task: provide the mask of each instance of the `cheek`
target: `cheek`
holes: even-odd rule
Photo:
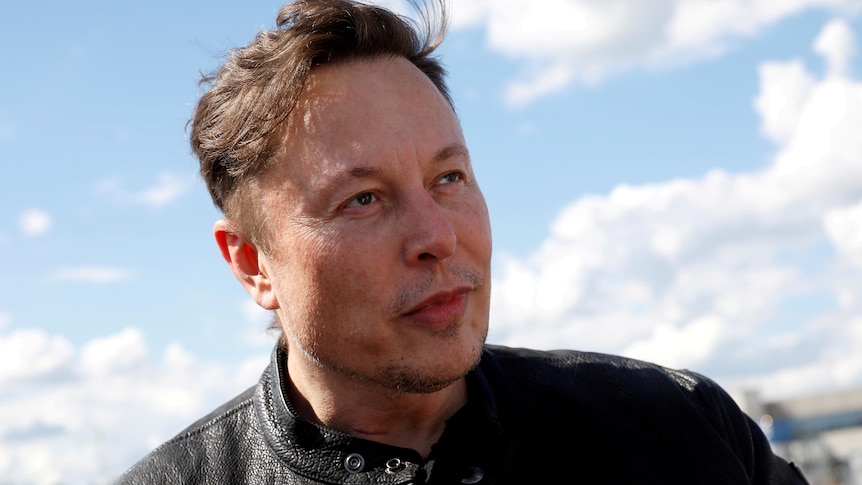
[[[272,247],[271,260],[275,262],[275,270],[272,279],[273,288],[278,297],[280,306],[295,320],[299,319],[304,320],[317,311],[314,307],[320,299],[321,281],[329,264],[328,258],[332,253],[323,240],[313,237],[309,230],[280,234],[279,240]]]
[[[383,341],[379,336],[377,324],[388,319],[390,310],[393,306],[391,294],[386,291],[395,285],[386,275],[393,273],[382,267],[384,262],[365,251],[359,251],[349,245],[350,240],[338,244],[323,244],[306,260],[302,262],[306,288],[295,288],[300,292],[305,291],[303,308],[295,331],[303,335],[304,345],[325,360],[343,358],[362,349],[364,355],[375,355]],[[378,253],[379,247],[373,253]]]
[[[303,298],[307,304],[313,306],[315,313],[322,315],[343,314],[350,308],[355,308],[373,302],[374,289],[386,286],[381,269],[383,262],[380,255],[386,251],[379,245],[350,236],[345,237],[325,232],[321,232],[297,241],[294,250],[293,264],[286,265],[286,271],[283,277],[290,280],[289,284],[298,292],[307,292]]]
[[[492,245],[491,229],[489,215],[485,202],[480,193],[466,206],[460,218],[461,234],[460,238],[467,247],[478,257],[490,260]]]

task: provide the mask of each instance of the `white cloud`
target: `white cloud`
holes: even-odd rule
[[[39,330],[17,330],[0,338],[0,382],[4,387],[11,384],[44,379],[58,376],[62,374],[72,359],[74,351],[71,344],[63,338],[58,336],[51,336]]]
[[[189,190],[192,186],[194,178],[188,177],[181,177],[175,174],[169,173],[163,173],[158,175],[158,179],[157,184],[138,193],[132,199],[138,203],[155,207],[160,207],[169,204]]]
[[[80,358],[82,371],[89,374],[102,374],[111,372],[126,373],[146,363],[148,357],[143,335],[138,329],[129,328],[109,337],[94,340],[86,344],[82,349]]]
[[[43,235],[49,231],[52,223],[52,218],[48,213],[40,209],[32,208],[23,212],[19,220],[19,227],[24,234],[31,237],[39,236]]]
[[[786,142],[794,135],[803,105],[816,80],[805,70],[805,66],[799,61],[781,63],[777,62],[766,63],[760,66],[760,78],[763,85],[771,87],[767,90],[762,90],[754,103],[762,118],[762,130],[764,134],[775,142],[782,143]]]
[[[639,0],[548,0],[540,2],[529,0],[473,0],[453,4],[454,26],[458,28],[481,26],[486,30],[489,48],[523,61],[526,67],[519,79],[510,81],[506,100],[513,105],[521,105],[564,88],[573,82],[595,83],[618,71],[640,67],[672,66],[720,54],[741,38],[751,37],[784,18],[811,9],[854,12],[859,10],[860,2],[856,0],[657,0],[646,2]],[[846,37],[838,31],[827,34],[823,42],[847,46]]]
[[[136,329],[127,329],[75,348],[65,338],[38,330],[21,330],[10,333],[0,332],[0,477],[14,483],[107,483],[151,449],[227,399],[256,382],[267,361],[265,356],[249,360],[230,371],[217,364],[199,361],[177,344],[171,344],[162,356],[151,356],[142,333]]]
[[[834,245],[847,260],[862,268],[862,200],[860,203],[847,207],[842,207],[830,210],[823,216],[823,221],[826,232]]]
[[[107,179],[100,182],[97,187],[98,191],[108,195],[117,202],[143,205],[158,208],[168,205],[187,193],[193,188],[196,181],[196,177],[186,174],[182,175],[170,172],[163,172],[158,174],[155,184],[140,190],[131,190],[125,187],[118,179]]]
[[[729,326],[729,322],[717,315],[699,317],[679,328],[669,324],[659,325],[646,339],[635,342],[623,350],[623,354],[654,362],[661,362],[665,365],[672,367],[680,367],[699,363],[715,352],[722,339],[723,330]]]
[[[678,367],[692,367],[731,381],[756,378],[767,394],[786,394],[800,389],[862,383],[862,356],[850,343],[858,341],[858,316],[862,307],[862,235],[862,122],[862,84],[842,68],[831,68],[819,79],[797,61],[762,65],[760,92],[755,103],[763,121],[763,131],[778,145],[773,162],[761,171],[733,174],[715,170],[701,178],[638,186],[620,186],[605,196],[584,197],[562,210],[540,250],[524,260],[498,255],[492,307],[492,340],[517,346],[570,347],[624,354]],[[829,22],[814,46],[831,66],[846,66],[854,47],[846,42],[853,37],[845,22]],[[802,379],[815,371],[822,372],[816,380]]]
[[[102,285],[120,283],[128,281],[135,277],[135,273],[126,269],[103,266],[75,266],[59,268],[47,277],[50,282],[67,283],[80,283],[97,284]]]
[[[825,27],[815,42],[814,47],[815,51],[822,55],[827,62],[827,68],[830,75],[835,76],[843,76],[851,74],[849,68],[850,62],[855,53],[855,39],[852,31],[845,21],[838,20],[834,20]]]
[[[839,325],[819,328],[819,332],[828,332],[833,334],[829,347],[824,349],[817,360],[796,362],[783,368],[763,373],[754,372],[737,381],[739,388],[757,388],[768,394],[780,394],[794,396],[809,395],[818,391],[840,389],[859,386],[862,373],[862,359],[858,355],[858,350],[862,344],[862,319],[857,317],[842,320]],[[816,338],[815,334],[810,333],[800,338]]]

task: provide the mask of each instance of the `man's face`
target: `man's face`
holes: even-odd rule
[[[319,68],[313,72],[299,104],[290,117],[278,161],[259,181],[269,251],[261,256],[276,299],[277,310],[290,346],[289,358],[307,358],[324,369],[408,392],[430,392],[457,380],[477,362],[487,332],[490,290],[491,235],[487,207],[474,176],[460,125],[450,107],[428,78],[403,58],[382,58]]]

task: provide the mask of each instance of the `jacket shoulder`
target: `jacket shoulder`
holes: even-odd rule
[[[635,415],[673,420],[679,419],[682,413],[708,423],[723,435],[735,435],[734,428],[741,426],[748,431],[749,420],[726,391],[711,379],[696,372],[668,368],[652,363],[615,355],[571,350],[553,350],[547,351],[489,346],[483,356],[484,370],[490,379],[497,379],[507,387],[537,397],[528,403],[555,403],[559,406],[573,406],[587,413],[593,411],[605,413],[614,411],[627,418]]]
[[[613,451],[618,445],[643,457],[662,450],[669,451],[661,454],[687,456],[694,473],[695,463],[708,464],[719,474],[738,467],[743,470],[749,483],[806,483],[796,467],[773,454],[770,444],[761,430],[737,405],[727,392],[711,379],[694,371],[670,369],[656,364],[619,356],[571,350],[544,351],[487,345],[480,364],[480,371],[490,386],[503,393],[506,400],[531,422],[527,429],[549,428],[579,436],[590,435],[593,447],[605,441]],[[617,444],[612,437],[626,436],[625,444]],[[646,463],[644,470],[655,463]]]
[[[631,389],[677,388],[690,392],[700,388],[721,389],[710,379],[694,371],[671,369],[652,363],[615,355],[573,350],[539,350],[488,345],[483,356],[483,362],[496,369],[517,379],[521,378],[539,385],[546,384],[556,387],[568,381],[571,386],[586,386],[598,384],[602,387],[617,388],[621,386]]]

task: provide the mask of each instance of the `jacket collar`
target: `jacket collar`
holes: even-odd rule
[[[270,364],[264,372],[256,388],[253,401],[262,435],[275,455],[296,473],[311,479],[333,483],[372,483],[387,484],[412,483],[419,476],[424,476],[433,468],[436,476],[453,467],[474,471],[477,465],[483,469],[499,469],[512,450],[503,450],[513,444],[506,441],[501,411],[481,364],[468,375],[469,404],[451,419],[439,443],[434,447],[430,462],[426,462],[415,450],[387,445],[360,438],[306,421],[297,416],[286,397],[288,382],[286,366],[287,354],[279,345],[272,352]],[[436,456],[442,463],[435,467],[433,462]],[[491,356],[483,352],[483,362]]]

